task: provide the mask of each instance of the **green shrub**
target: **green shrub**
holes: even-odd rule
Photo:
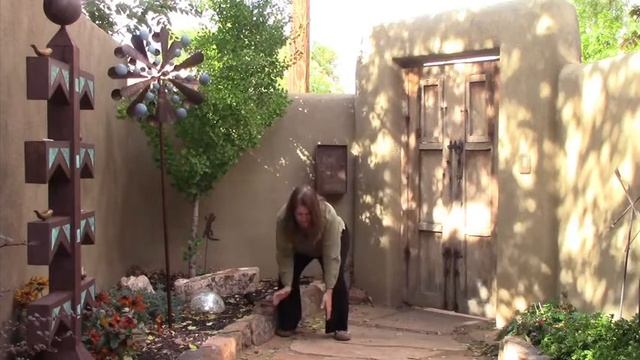
[[[614,321],[611,315],[599,313],[585,313],[576,311],[574,307],[569,304],[546,303],[533,305],[517,315],[500,333],[499,338],[503,338],[508,335],[523,337],[532,344],[540,347],[543,353],[554,359],[581,360],[609,360],[616,359],[623,360],[640,359],[640,318],[637,314],[632,320],[621,319]]]

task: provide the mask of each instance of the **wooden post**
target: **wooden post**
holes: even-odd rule
[[[292,32],[291,55],[293,59],[293,64],[289,70],[287,75],[288,81],[288,91],[292,93],[309,93],[310,53],[309,35],[310,27],[310,0],[292,0],[293,13]]]

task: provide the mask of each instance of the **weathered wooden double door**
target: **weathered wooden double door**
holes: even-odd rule
[[[498,61],[463,63],[407,69],[405,73],[405,88],[408,100],[406,145],[404,151],[405,231],[408,290],[408,301],[415,305],[432,307],[491,317],[495,315],[496,293],[496,259],[495,226],[497,204],[496,147],[498,108]]]

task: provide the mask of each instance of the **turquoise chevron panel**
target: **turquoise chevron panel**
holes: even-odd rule
[[[70,162],[70,152],[69,148],[61,148],[60,150],[62,153],[65,161],[67,165],[67,166],[71,167]]]
[[[57,147],[50,147],[48,151],[48,169],[50,169],[59,151],[59,148]]]
[[[60,227],[56,227],[51,230],[51,251],[53,251],[58,241],[58,237],[60,229]]]
[[[63,76],[65,80],[65,84],[68,90],[70,89],[69,72],[68,70],[62,69]]]
[[[52,64],[50,70],[50,86],[53,85],[54,82],[60,71],[60,68],[55,65]]]

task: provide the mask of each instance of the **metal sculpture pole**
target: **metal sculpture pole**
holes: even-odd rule
[[[107,70],[110,77],[116,79],[137,79],[138,81],[112,91],[111,96],[116,101],[126,98],[133,98],[127,109],[127,114],[131,117],[146,121],[158,126],[159,139],[163,234],[165,259],[167,306],[167,321],[170,328],[173,322],[171,295],[169,247],[167,226],[165,176],[165,148],[163,127],[166,123],[187,117],[187,106],[201,104],[204,98],[197,90],[198,84],[205,85],[210,81],[208,75],[204,74],[197,79],[194,75],[184,75],[186,70],[196,66],[203,62],[205,56],[200,52],[195,53],[176,65],[173,60],[182,55],[182,49],[189,45],[190,39],[185,36],[170,43],[171,34],[165,27],[151,36],[147,31],[141,31],[131,37],[131,45],[126,44],[115,48],[114,55],[126,61]]]
[[[45,359],[92,359],[91,355],[81,342],[81,315],[84,307],[94,303],[96,292],[94,279],[83,279],[81,269],[81,245],[95,243],[95,213],[81,210],[80,178],[94,178],[95,147],[80,141],[80,109],[94,109],[95,84],[93,75],[79,69],[79,51],[67,33],[66,26],[75,22],[81,14],[81,0],[44,0],[43,7],[47,18],[61,27],[44,49],[31,44],[36,56],[27,57],[27,98],[31,100],[47,100],[47,139],[25,142],[25,179],[27,183],[48,184],[48,209],[36,211],[38,219],[28,224],[28,264],[49,266],[50,285],[48,295],[30,304],[27,309],[27,342],[33,346],[43,346],[48,349],[40,355]]]

